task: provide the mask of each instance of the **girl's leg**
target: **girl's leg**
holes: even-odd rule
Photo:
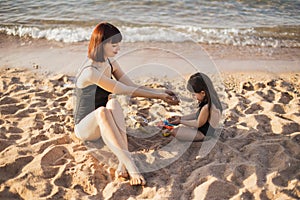
[[[115,122],[112,112],[108,109],[104,107],[99,107],[95,112],[98,124],[99,125],[103,140],[105,143],[118,158],[121,164],[122,162],[126,167],[131,177],[130,181],[131,185],[145,185],[146,182],[144,178],[140,173],[137,168],[131,157],[131,155],[128,149],[127,143],[125,142],[124,138],[119,130],[119,128]]]
[[[125,118],[120,104],[116,99],[113,99],[109,100],[106,106],[106,108],[110,110],[112,114],[114,120],[123,138],[126,148],[127,152],[128,150],[128,143],[126,131],[126,127],[124,118]],[[116,177],[120,178],[120,177],[124,178],[128,178],[128,176],[129,176],[125,166],[122,162],[120,162],[116,171]]]
[[[199,141],[203,141],[205,137],[201,132],[196,129],[191,128],[187,127],[177,127],[179,128],[175,128],[172,132],[172,136],[173,136],[179,140],[186,141],[192,141],[196,142]]]

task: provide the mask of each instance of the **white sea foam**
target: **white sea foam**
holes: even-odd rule
[[[13,27],[0,27],[0,32],[15,36],[23,37],[28,36],[37,39],[44,38],[48,40],[52,40],[64,42],[66,43],[75,42],[85,41],[89,39],[90,35],[92,29],[84,28],[58,28],[46,29],[42,30],[36,27],[31,27],[15,26]]]
[[[252,45],[254,46],[285,47],[300,47],[299,41],[282,37],[284,36],[293,34],[295,33],[280,33],[274,37],[274,32],[270,31],[258,31],[253,28],[240,29],[234,28],[205,28],[193,26],[184,26],[162,27],[151,26],[133,27],[121,26],[120,29],[124,37],[124,42],[141,42],[139,41],[147,42],[151,41],[170,42],[183,42],[192,40],[196,42],[208,44],[220,44],[240,46]],[[10,35],[22,37],[28,36],[34,38],[44,38],[48,40],[53,40],[68,43],[73,43],[83,41],[88,41],[93,27],[68,27],[41,29],[37,27],[11,26],[0,26],[0,32]]]

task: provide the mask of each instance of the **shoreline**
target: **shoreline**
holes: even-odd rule
[[[120,51],[116,58],[125,72],[129,72],[138,67],[145,65],[144,67],[150,69],[147,65],[155,63],[158,70],[161,66],[166,67],[165,74],[169,74],[168,69],[175,70],[175,73],[186,74],[192,73],[194,69],[191,64],[204,71],[211,70],[215,73],[233,72],[263,72],[279,74],[281,73],[300,72],[300,48],[279,48],[244,46],[214,45],[187,43],[159,43],[155,42],[151,43],[145,43],[140,42],[136,43],[122,43]],[[38,68],[38,71],[49,73],[62,73],[70,75],[75,75],[80,66],[87,60],[86,53],[88,42],[72,43],[64,43],[42,39],[22,38],[4,35],[0,35],[1,42],[0,45],[0,67],[3,68],[25,68],[29,69]]]

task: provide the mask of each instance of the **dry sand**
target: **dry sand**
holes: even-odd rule
[[[147,186],[130,186],[128,181],[115,180],[114,173],[117,166],[116,158],[106,147],[101,140],[83,143],[74,137],[73,102],[74,76],[78,68],[85,59],[86,43],[70,45],[40,40],[22,39],[0,35],[0,165],[0,199],[158,199],[248,199],[300,199],[300,193],[300,124],[300,78],[299,49],[243,47],[202,45],[218,67],[212,78],[224,105],[224,121],[219,129],[220,136],[204,142],[188,143],[179,142],[170,137],[163,137],[161,131],[154,124],[168,115],[176,113],[180,114],[189,113],[195,109],[195,104],[185,89],[185,78],[190,72],[180,65],[176,70],[185,76],[146,78],[138,77],[135,81],[155,87],[172,89],[180,95],[181,102],[180,106],[169,106],[159,100],[133,99],[122,96],[116,96],[123,106],[126,119],[130,151],[147,180]],[[187,44],[159,44],[157,49],[145,50],[145,44],[130,44],[125,44],[122,50],[125,55],[118,60],[127,72],[132,70],[129,66],[143,63],[147,60],[159,61],[174,66],[183,61],[164,49],[173,49],[178,50],[192,61],[207,59],[204,55],[196,54],[200,47]],[[129,117],[138,115],[149,119],[149,124],[135,122]],[[137,47],[142,50],[134,51]],[[218,77],[218,70],[222,73]]]
[[[196,159],[204,142],[189,144],[179,142],[170,137],[163,137],[161,131],[152,126],[133,122],[129,117],[125,118],[128,125],[129,150],[134,152],[134,157],[143,157],[141,165],[148,165],[153,168],[143,174],[147,180],[147,186],[130,186],[128,181],[115,180],[113,174],[117,165],[115,157],[101,141],[82,143],[74,137],[72,112],[73,108],[73,77],[65,75],[47,75],[31,70],[13,68],[1,70],[0,89],[0,199],[300,199],[299,183],[300,169],[300,124],[300,73],[291,73],[278,76],[256,73],[222,74],[225,87],[222,99],[225,109],[225,122],[220,136],[208,154]],[[193,104],[187,93],[182,92],[185,83],[181,80],[163,80],[150,78],[139,82],[144,85],[146,81],[151,87],[167,87],[179,93],[182,101],[180,106],[169,106],[158,100],[140,99],[129,99],[122,96],[118,96],[121,103],[130,106],[124,111],[129,115],[140,115],[152,121],[163,119],[168,113],[185,113],[194,109]],[[172,160],[182,147],[187,147],[180,157]],[[152,159],[169,160],[167,165],[159,167],[160,162]],[[172,143],[169,153],[164,148]],[[97,148],[96,154],[93,149]]]

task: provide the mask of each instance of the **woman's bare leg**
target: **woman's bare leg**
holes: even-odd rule
[[[205,137],[201,132],[196,129],[194,129],[187,127],[178,127],[172,131],[172,136],[173,136],[179,140],[186,141],[203,141]]]
[[[75,134],[77,138],[83,141],[90,141],[99,139],[101,136],[99,127],[94,111],[83,118],[79,123],[75,125]]]
[[[110,99],[112,100],[109,100],[106,106],[106,108],[110,110],[112,114],[114,120],[123,138],[126,148],[127,152],[128,150],[128,142],[127,138],[125,121],[124,119],[125,117],[123,113],[123,111],[119,102],[115,99]],[[116,177],[119,178],[128,178],[128,176],[129,176],[125,166],[122,162],[119,162],[118,169],[117,167],[116,173]]]
[[[121,163],[124,163],[131,177],[130,184],[133,185],[143,185],[147,184],[143,176],[141,175],[132,159],[126,143],[116,124],[112,114],[110,110],[104,107],[100,107],[95,112],[98,124],[99,124],[101,135],[105,143],[118,158]]]

